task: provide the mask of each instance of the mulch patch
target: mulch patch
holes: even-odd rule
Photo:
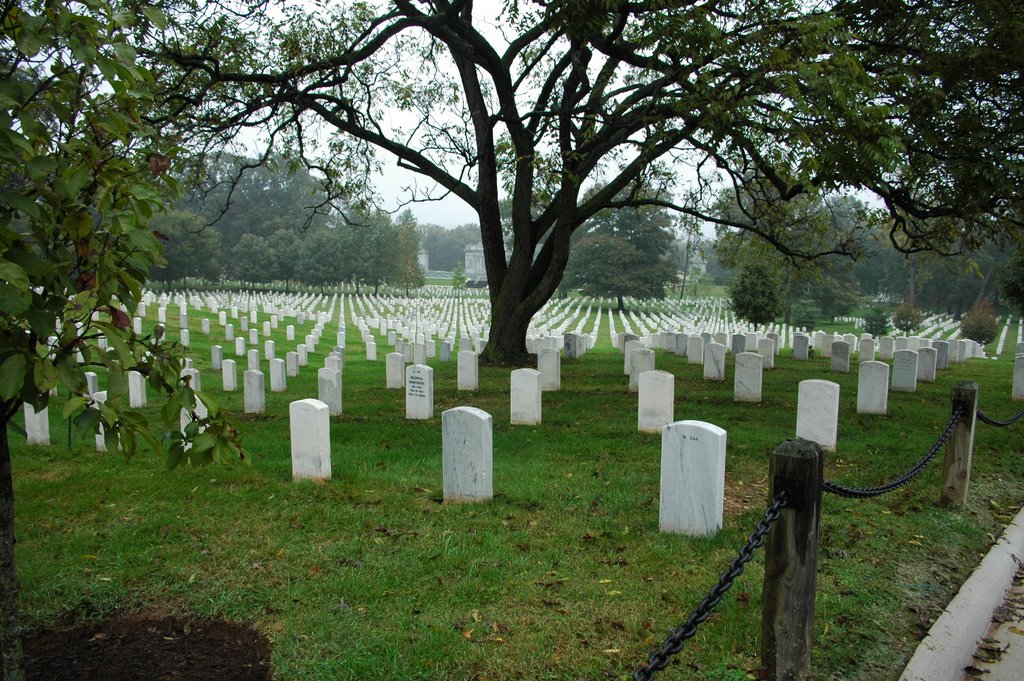
[[[269,641],[260,633],[246,626],[227,622],[173,617],[157,617],[136,614],[71,628],[38,632],[25,640],[25,653],[28,679],[72,681],[101,679],[112,681],[154,680],[159,681],[248,681],[272,679],[270,664],[271,651]]]

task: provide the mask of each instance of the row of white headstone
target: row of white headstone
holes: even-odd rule
[[[683,420],[662,425],[659,524],[661,531],[701,536],[715,534],[723,523],[727,433],[716,425],[694,420]],[[445,502],[487,501],[493,497],[493,418],[484,411],[471,407],[459,407],[442,412],[442,462],[443,494]],[[291,450],[294,479],[331,479],[330,411],[326,403],[307,398],[290,404]],[[825,449],[835,449],[838,427],[839,385],[827,381],[810,380],[799,383],[796,436],[817,442]],[[418,372],[425,370],[428,377],[430,368],[413,365],[407,370],[416,387],[413,392],[422,396],[428,394],[427,384],[419,385]],[[535,382],[536,395],[539,399],[539,387]],[[518,371],[538,373],[526,368]]]

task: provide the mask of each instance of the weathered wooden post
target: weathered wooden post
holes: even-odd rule
[[[786,491],[788,502],[766,542],[766,558],[762,608],[762,664],[767,675],[763,677],[772,681],[801,681],[808,678],[813,640],[813,625],[824,456],[819,443],[795,438],[780,445],[772,452],[769,474],[771,483],[769,499],[773,500],[779,492]]]
[[[940,497],[940,505],[946,507],[955,506],[966,507],[971,470],[979,388],[978,383],[962,381],[953,387],[951,414],[959,408],[963,413],[946,444],[942,487]]]

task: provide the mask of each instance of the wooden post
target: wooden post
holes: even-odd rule
[[[769,472],[770,487],[769,500],[784,489],[788,494],[789,504],[784,508],[766,543],[766,558],[762,605],[762,664],[766,673],[762,678],[774,681],[800,681],[809,678],[812,645],[821,498],[823,481],[824,456],[820,445],[809,440],[795,439],[780,444],[772,453]]]
[[[945,507],[956,506],[962,508],[966,507],[972,460],[979,387],[975,382],[959,382],[953,387],[951,415],[959,406],[964,412],[946,444],[942,490],[940,494],[940,505]]]

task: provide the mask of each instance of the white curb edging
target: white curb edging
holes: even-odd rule
[[[988,630],[993,612],[1002,603],[1018,569],[1017,556],[1024,557],[1024,509],[1021,509],[992,548],[933,625],[912,656],[899,681],[963,681],[964,668],[970,664],[978,643]]]

